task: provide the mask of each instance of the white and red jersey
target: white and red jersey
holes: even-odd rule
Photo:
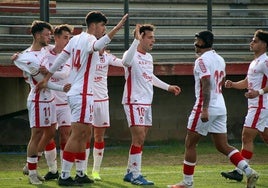
[[[68,83],[70,71],[71,69],[71,64],[70,57],[65,64],[61,65],[59,69],[54,73],[50,80],[52,82],[59,85],[64,85]],[[52,94],[54,95],[55,99],[54,101],[56,105],[60,105],[67,104],[67,96],[65,92],[58,91],[52,90]],[[54,64],[53,63],[58,56],[53,50],[53,48],[51,48],[50,50],[49,48],[47,55],[48,67],[50,67]]]
[[[123,67],[122,60],[111,54],[105,51],[101,56],[100,54],[100,61],[97,62],[95,71],[94,82],[94,100],[105,100],[109,98],[108,93],[107,82],[107,78],[109,65],[121,67]]]
[[[268,75],[268,57],[265,53],[260,56],[252,61],[249,66],[247,74],[248,85],[248,89],[259,90],[267,86],[268,85],[267,81]],[[265,95],[260,95],[257,97],[252,99],[248,99],[248,107],[251,108],[263,108],[268,109],[268,94],[263,94]]]
[[[195,93],[196,101],[193,109],[198,111],[202,110],[203,102],[202,90],[201,79],[204,77],[210,77],[211,88],[210,97],[209,106],[208,110],[210,115],[222,115],[226,114],[226,108],[224,99],[222,93],[222,82],[226,74],[225,69],[226,65],[224,59],[220,56],[213,50],[211,50],[204,53],[198,58],[196,59],[194,68],[195,88]]]
[[[84,95],[93,95],[93,83],[95,71],[94,67],[99,60],[99,53],[98,51],[94,51],[94,44],[97,40],[96,37],[85,32],[82,32],[82,33],[71,38],[71,39],[64,49],[63,51],[69,55],[72,61],[72,66],[69,80],[72,85],[71,88],[67,94],[67,96],[83,94]]]
[[[145,54],[140,52],[136,50],[136,51],[131,61],[132,62],[125,62],[128,64],[123,64],[127,66],[128,67],[124,67],[125,71],[125,77],[126,81],[125,83],[122,101],[122,104],[150,104],[152,103],[153,95],[153,59],[151,55],[152,54],[147,53]]]
[[[26,81],[30,85],[31,89],[27,100],[29,101],[42,102],[48,102],[53,100],[54,98],[49,88],[43,89],[38,93],[35,92],[36,88],[36,84],[41,80],[36,79],[41,76],[43,78],[39,71],[40,66],[45,66],[47,60],[46,58],[47,50],[46,46],[39,51],[32,51],[30,46],[29,48],[25,50],[21,53],[19,54],[17,59],[14,61],[15,65],[23,71],[23,74]]]

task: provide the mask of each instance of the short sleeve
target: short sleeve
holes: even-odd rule
[[[20,54],[19,56],[14,62],[17,67],[23,71],[28,73],[29,74],[34,75],[38,73],[39,71],[39,67],[41,67],[37,64],[33,62],[35,61],[31,61],[28,55],[30,54],[22,53],[24,54]]]
[[[200,79],[204,77],[209,76],[211,75],[208,62],[203,58],[198,58],[195,62],[195,70],[198,74]]]

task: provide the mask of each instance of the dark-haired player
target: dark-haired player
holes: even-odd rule
[[[245,93],[246,98],[248,98],[248,112],[246,116],[243,128],[242,135],[242,144],[241,153],[244,158],[248,161],[252,158],[253,154],[254,144],[253,142],[257,135],[259,133],[265,143],[268,143],[268,126],[267,122],[268,116],[268,97],[267,99],[268,85],[268,58],[267,54],[268,42],[268,32],[261,30],[257,30],[250,44],[250,49],[254,54],[254,60],[250,63],[248,71],[246,78],[237,82],[233,82],[230,80],[226,80],[225,85],[226,88],[244,89],[248,89],[248,92]],[[243,172],[237,168],[230,172],[221,172],[222,176],[229,179],[240,181],[242,181],[243,177]]]
[[[194,181],[194,169],[196,165],[197,158],[196,147],[201,137],[210,133],[213,141],[217,150],[228,157],[232,163],[246,174],[248,178],[247,187],[253,188],[258,178],[258,174],[254,170],[250,168],[248,164],[237,149],[229,145],[227,139],[227,128],[226,124],[227,118],[225,103],[222,93],[222,85],[224,84],[225,74],[225,62],[223,58],[215,52],[212,48],[214,37],[211,31],[201,31],[195,35],[195,52],[199,57],[196,59],[194,68],[195,90],[196,101],[190,116],[189,116],[187,128],[187,134],[185,140],[185,153],[183,165],[183,180],[178,184],[167,186],[171,188],[192,188]]]
[[[50,67],[49,72],[43,81],[39,82],[37,88],[37,93],[41,88],[46,87],[46,84],[49,79],[68,58],[71,58],[72,62],[72,67],[70,75],[70,79],[72,86],[70,90],[67,94],[68,98],[68,103],[71,109],[71,134],[65,146],[63,153],[62,171],[59,179],[58,184],[64,186],[71,186],[83,183],[93,183],[84,172],[84,165],[86,157],[86,143],[91,132],[91,128],[93,121],[93,105],[94,101],[93,96],[93,88],[95,72],[95,66],[99,59],[99,51],[109,44],[114,35],[121,29],[127,19],[127,15],[123,16],[122,18],[114,28],[104,36],[103,36],[106,31],[107,18],[104,14],[98,11],[91,11],[86,16],[85,20],[87,27],[87,31],[73,37],[69,42],[55,61],[51,68]],[[74,162],[76,162],[76,172],[75,181],[71,176],[71,170]]]

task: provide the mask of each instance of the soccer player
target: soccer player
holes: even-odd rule
[[[226,75],[225,68],[225,60],[212,49],[214,37],[213,33],[209,31],[201,31],[195,35],[195,40],[194,44],[196,53],[199,57],[196,59],[194,68],[195,90],[196,101],[190,116],[189,116],[187,128],[187,134],[185,140],[185,152],[183,168],[183,181],[177,184],[167,186],[171,188],[192,188],[194,183],[193,176],[197,158],[196,147],[201,137],[210,133],[213,141],[217,150],[228,157],[232,163],[246,174],[248,178],[247,183],[247,188],[254,188],[259,175],[251,168],[238,150],[228,144],[227,137],[227,128],[226,123],[227,119],[227,115],[225,103],[222,93],[222,87]]]
[[[153,73],[153,59],[149,51],[151,51],[155,41],[154,30],[154,26],[149,24],[141,25],[137,24],[134,32],[135,38],[129,49],[124,54],[123,59],[123,63],[125,71],[125,80],[126,78],[122,102],[125,112],[132,139],[129,154],[127,169],[127,171],[123,179],[124,181],[129,182],[135,185],[154,185],[154,183],[145,179],[141,172],[142,154],[144,142],[148,131],[152,124],[152,116],[151,105],[153,97],[153,86],[155,86],[173,93],[177,96],[182,90],[177,86],[173,85],[169,85],[158,79]]]
[[[29,182],[32,184],[42,184],[43,177],[42,179],[38,174],[37,171],[38,155],[38,151],[41,147],[44,148],[51,138],[49,135],[51,135],[51,130],[55,129],[56,124],[55,113],[55,109],[54,98],[50,90],[51,89],[62,91],[68,91],[70,88],[70,84],[66,84],[65,86],[56,85],[52,83],[48,82],[48,89],[43,89],[38,93],[35,92],[36,88],[36,84],[43,79],[43,75],[40,73],[39,68],[46,62],[46,58],[47,46],[49,44],[52,27],[49,23],[35,20],[32,24],[31,29],[31,33],[33,36],[33,40],[32,45],[17,56],[15,62],[14,60],[15,65],[23,71],[23,74],[26,81],[30,85],[31,89],[27,99],[27,106],[29,117],[31,132],[31,137],[28,144],[27,151],[27,167],[29,171]],[[43,139],[43,146],[40,146],[40,140]]]
[[[70,134],[71,128],[71,118],[70,120],[71,113],[70,108],[67,102],[67,97],[66,93],[52,90],[51,92],[55,98],[56,111],[57,127],[59,133],[60,157],[62,162],[62,153],[68,138]],[[63,24],[55,27],[54,31],[54,35],[55,45],[51,46],[47,54],[48,61],[48,65],[40,68],[45,75],[47,73],[47,69],[53,65],[53,63],[57,57],[62,51],[69,41],[71,37],[73,31],[73,27],[67,24]],[[56,144],[54,139],[52,139],[46,147],[44,152],[48,167],[49,167],[49,171],[44,177],[45,180],[58,179],[59,175],[57,167],[57,163],[56,156],[57,158]],[[63,85],[68,83],[69,75],[71,67],[70,59],[57,70],[51,79],[51,83],[52,82],[59,85]],[[53,133],[52,138],[55,137]]]
[[[96,65],[93,90],[94,94],[94,117],[93,132],[94,138],[93,157],[93,161],[92,176],[94,180],[98,181],[102,180],[101,179],[100,175],[99,175],[103,157],[105,144],[104,137],[106,129],[110,127],[109,104],[109,100],[107,82],[108,69],[110,65],[111,66],[123,67],[122,60],[110,53],[109,53],[105,48],[99,51],[100,61]]]
[[[71,109],[71,134],[65,146],[63,153],[62,171],[57,184],[64,186],[69,186],[78,185],[82,183],[94,183],[84,172],[84,166],[86,154],[85,155],[86,143],[90,135],[90,130],[93,123],[93,107],[94,103],[93,94],[93,84],[95,72],[95,66],[99,59],[99,50],[103,49],[111,40],[124,24],[128,15],[124,15],[117,25],[108,33],[104,37],[103,35],[106,31],[107,18],[104,14],[98,11],[92,11],[87,14],[85,19],[87,27],[87,31],[75,36],[71,39],[50,69],[45,79],[38,83],[37,93],[42,88],[47,86],[47,82],[54,72],[58,69],[61,64],[65,63],[68,58],[72,58],[72,67],[70,75],[72,86],[70,90],[67,94],[68,98],[68,103]],[[77,169],[75,180],[69,175],[73,164],[76,160]]]
[[[242,133],[242,145],[241,152],[246,161],[250,161],[253,156],[254,144],[254,140],[258,133],[259,133],[264,142],[268,144],[268,126],[267,122],[268,116],[268,94],[267,96],[268,88],[267,78],[268,76],[268,57],[266,53],[268,48],[268,32],[261,30],[257,30],[250,44],[250,49],[254,54],[254,60],[250,64],[248,69],[247,76],[245,79],[235,82],[226,79],[225,86],[227,88],[244,89],[248,89],[248,92],[245,93],[245,97],[248,98],[248,111],[245,120]],[[243,172],[237,168],[230,172],[222,172],[221,175],[226,178],[238,181],[242,181],[243,177]]]

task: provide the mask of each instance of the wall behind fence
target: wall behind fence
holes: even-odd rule
[[[195,100],[194,93],[194,81],[193,76],[159,76],[159,78],[169,83],[179,85],[182,89],[181,95],[177,96],[162,90],[155,88],[154,92],[153,109],[153,126],[148,134],[147,141],[157,141],[176,140],[183,141],[186,131],[187,120]],[[107,145],[109,141],[113,142],[118,141],[130,141],[130,135],[125,116],[121,102],[124,82],[124,78],[121,76],[113,76],[108,78],[110,101],[110,105],[111,127],[107,131],[106,135]],[[224,95],[228,112],[228,135],[230,139],[240,140],[242,127],[247,110],[247,101],[244,96],[244,91],[242,91],[231,89],[223,89]],[[30,131],[27,114],[0,120],[0,143],[3,145],[26,145],[30,135]],[[6,95],[11,97],[5,97],[6,100],[11,100],[1,104],[8,104],[10,108],[15,108],[17,104],[13,101],[20,100],[20,107],[23,103],[26,110],[26,98],[28,90],[28,87],[21,78],[7,78],[6,83]],[[237,80],[243,79],[245,76],[229,76],[228,79]],[[12,87],[12,89],[7,88]]]

